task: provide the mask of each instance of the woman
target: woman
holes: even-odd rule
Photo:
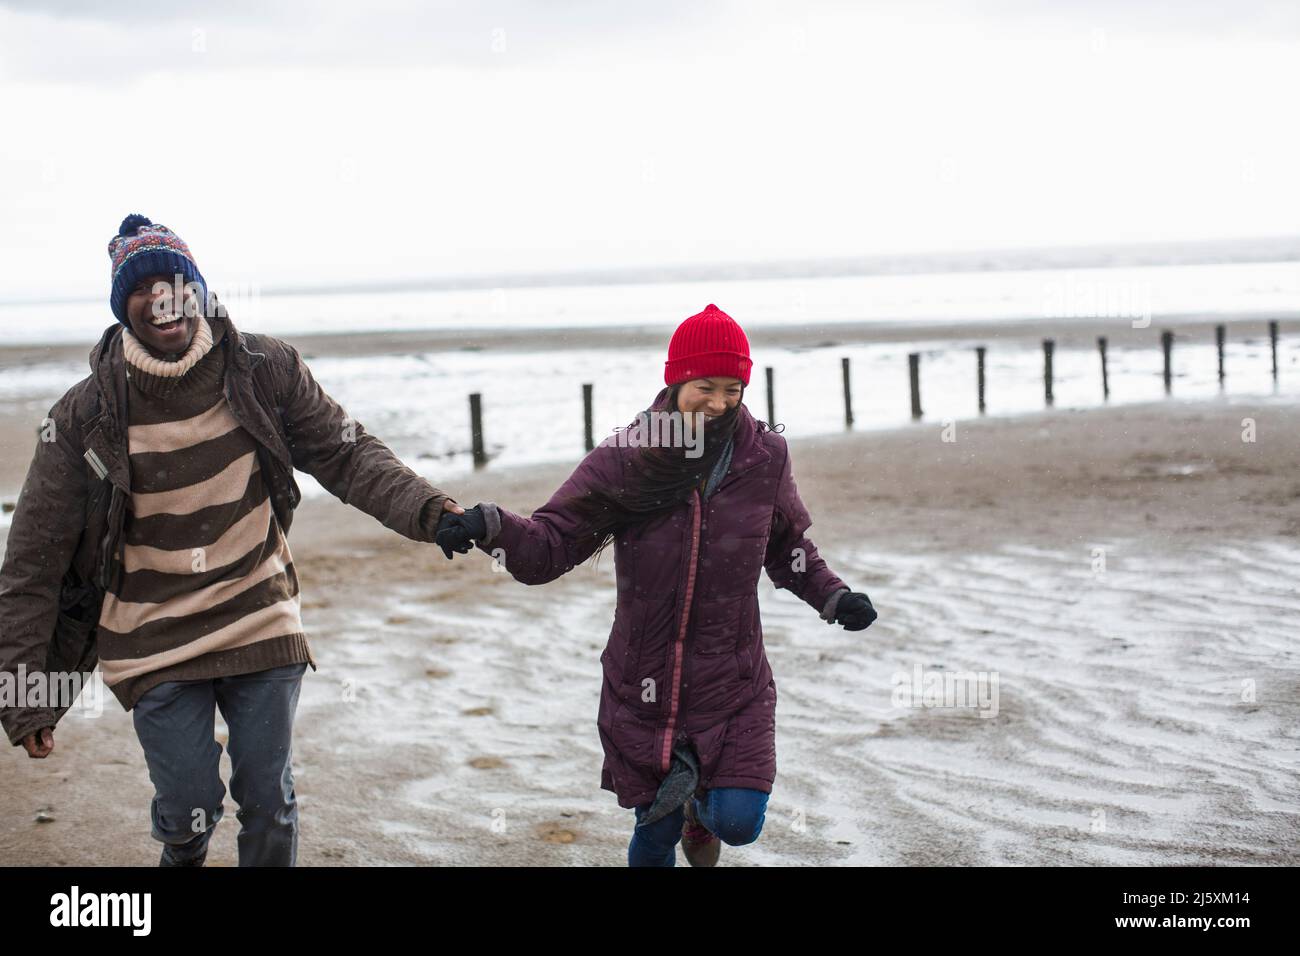
[[[786,441],[765,423],[754,420],[742,401],[752,364],[742,327],[713,305],[682,323],[672,338],[665,367],[665,385],[647,413],[590,452],[547,504],[526,518],[491,503],[481,503],[462,515],[445,515],[437,540],[449,557],[475,545],[495,556],[516,579],[527,584],[546,584],[614,542],[618,594],[612,631],[601,659],[605,675],[597,723],[605,755],[601,787],[616,792],[620,806],[634,810],[637,822],[628,851],[629,865],[673,866],[679,839],[691,866],[713,866],[723,842],[737,846],[757,840],[775,775],[775,684],[763,647],[756,589],[761,570],[816,609],[825,621],[861,631],[877,617],[866,594],[852,592],[827,566],[805,534],[811,522],[794,485]]]

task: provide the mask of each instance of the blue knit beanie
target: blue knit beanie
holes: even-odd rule
[[[111,309],[118,321],[129,327],[126,311],[127,299],[139,280],[150,275],[162,274],[172,277],[180,273],[184,282],[197,284],[201,290],[199,302],[200,310],[206,306],[208,295],[206,283],[185,243],[165,226],[153,223],[141,214],[130,214],[123,220],[116,235],[108,245],[112,266]]]

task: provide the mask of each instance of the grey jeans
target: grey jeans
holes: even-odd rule
[[[218,770],[222,747],[215,739],[215,708],[219,708],[229,730],[228,745],[232,763],[230,791],[239,808],[236,816],[242,826],[237,838],[239,866],[292,866],[296,864],[298,814],[291,770],[292,728],[305,662],[256,672],[213,679],[163,682],[145,693],[132,710],[135,729],[142,746],[155,794],[151,804],[152,836],[164,844],[161,865],[199,865],[204,859],[211,833],[223,815],[224,786]]]

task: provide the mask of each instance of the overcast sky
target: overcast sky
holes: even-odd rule
[[[1263,2],[1144,4],[1113,0],[964,3],[706,2],[253,3],[0,2],[0,298],[108,293],[107,243],[125,213],[140,212],[179,231],[211,282],[267,286],[466,274],[1102,242],[1266,236],[1300,232],[1300,142],[1293,99],[1300,86],[1300,4]]]

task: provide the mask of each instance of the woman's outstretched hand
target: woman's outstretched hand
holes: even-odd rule
[[[460,513],[445,512],[441,517],[435,537],[435,544],[442,548],[446,557],[451,560],[453,552],[465,554],[472,550],[474,542],[485,538],[487,534],[486,521],[478,504],[471,508]]]
[[[865,629],[877,618],[877,613],[866,594],[858,592],[850,592],[841,596],[835,610],[835,620],[843,626],[847,631],[857,631]]]

